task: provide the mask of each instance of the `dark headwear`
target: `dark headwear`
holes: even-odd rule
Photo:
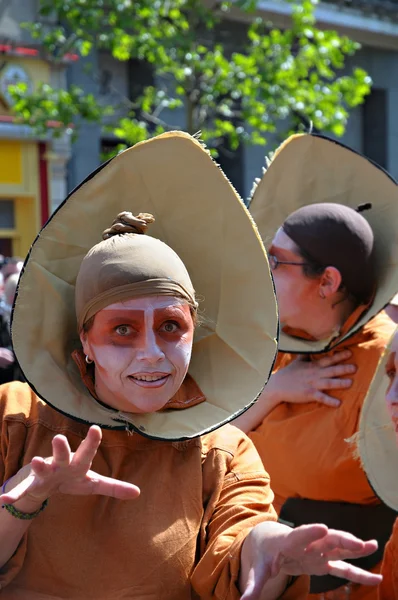
[[[293,212],[284,222],[282,226],[285,233],[314,261],[321,266],[325,267],[332,266],[338,269],[341,274],[343,282],[349,292],[363,303],[369,302],[376,288],[376,273],[374,257],[374,237],[372,229],[367,221],[361,214],[350,207],[334,203],[318,203],[305,206]]]

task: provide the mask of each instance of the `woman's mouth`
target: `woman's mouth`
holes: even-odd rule
[[[141,387],[150,388],[155,388],[160,387],[165,384],[171,374],[165,373],[137,373],[129,376],[129,379],[133,381],[137,385]]]

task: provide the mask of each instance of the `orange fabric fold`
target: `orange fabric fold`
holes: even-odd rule
[[[383,560],[381,572],[383,576],[383,580],[379,587],[379,591],[378,600],[398,600],[398,519],[397,519],[394,526],[392,535],[386,547]]]

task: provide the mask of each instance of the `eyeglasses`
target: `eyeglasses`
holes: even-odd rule
[[[309,264],[310,263],[302,262],[298,262],[282,261],[278,259],[275,255],[269,254],[268,253],[269,264],[272,271],[275,271],[279,265],[305,266]]]

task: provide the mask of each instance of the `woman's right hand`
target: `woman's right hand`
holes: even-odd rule
[[[299,357],[287,366],[273,374],[268,385],[272,386],[275,395],[280,402],[305,403],[315,401],[333,407],[338,407],[341,401],[324,392],[332,390],[348,389],[353,382],[349,376],[356,372],[356,365],[344,362],[352,356],[351,350],[344,350],[336,353],[332,356],[324,357],[316,361],[310,361],[303,356]]]
[[[38,457],[33,458],[30,464],[24,467],[7,483],[5,492],[0,497],[0,504],[17,504],[17,508],[31,507],[33,511],[54,494],[59,493],[78,495],[90,495],[97,494],[125,500],[138,498],[140,492],[139,488],[132,484],[103,476],[90,470],[92,462],[100,445],[102,436],[101,429],[97,426],[91,426],[86,437],[79,446],[76,452],[72,453],[66,437],[62,435],[56,435],[52,441],[53,455],[45,459]]]

